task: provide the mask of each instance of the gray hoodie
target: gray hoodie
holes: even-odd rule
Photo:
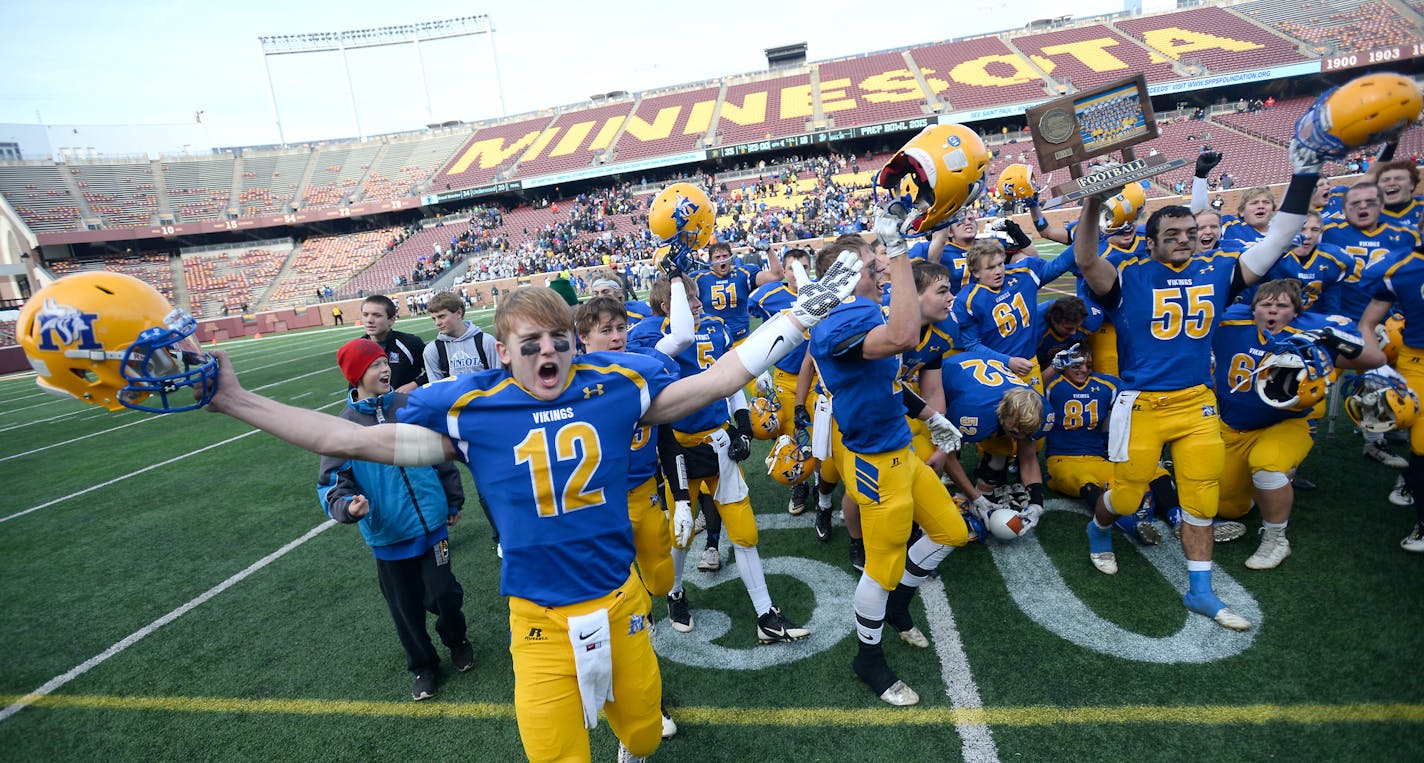
[[[424,348],[424,360],[429,381],[434,382],[448,377],[502,366],[497,355],[495,339],[467,320],[464,324],[464,331],[458,338],[441,333]]]

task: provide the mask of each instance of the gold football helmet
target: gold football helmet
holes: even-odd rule
[[[983,176],[988,163],[988,153],[982,140],[973,130],[957,123],[928,126],[895,153],[877,175],[876,185],[896,193],[906,192],[913,207],[904,229],[907,234],[927,234],[949,222],[953,215],[978,197],[983,189]]]
[[[1140,183],[1133,182],[1125,186],[1115,195],[1109,198],[1104,202],[1101,218],[1101,231],[1107,235],[1122,234],[1135,225],[1136,221],[1146,204],[1146,194]]]
[[[798,429],[794,437],[790,435],[782,435],[777,438],[765,461],[770,476],[779,483],[789,486],[798,485],[810,478],[819,461],[812,456],[809,435],[805,430]]]
[[[752,400],[749,406],[749,415],[752,425],[752,434],[755,439],[768,440],[775,438],[781,429],[779,414],[781,403],[773,396],[758,396]]]
[[[193,336],[197,323],[189,313],[176,309],[153,287],[134,277],[104,270],[67,276],[36,292],[21,310],[16,326],[17,338],[36,373],[41,389],[116,411],[124,407],[159,413],[189,410],[208,404],[216,390],[218,362],[202,350]]]
[[[708,246],[714,239],[716,207],[703,189],[690,183],[682,182],[670,185],[658,194],[653,201],[649,211],[649,226],[652,233],[661,243],[670,247],[669,253],[675,263],[686,272],[693,269],[688,259],[691,254]]]
[[[1028,164],[1014,163],[1005,168],[1001,173],[999,179],[999,190],[1002,197],[1007,200],[1025,199],[1033,197],[1038,191],[1034,170]]]
[[[1341,159],[1351,150],[1367,145],[1395,140],[1404,129],[1418,120],[1424,105],[1424,97],[1411,79],[1397,73],[1382,72],[1361,76],[1323,94],[1297,121],[1295,135],[1300,142],[1326,159]]]

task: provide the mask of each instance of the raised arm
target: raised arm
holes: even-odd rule
[[[1075,232],[1074,251],[1074,262],[1093,295],[1102,298],[1111,292],[1117,278],[1116,269],[1098,253],[1099,222],[1102,206],[1102,200],[1093,195],[1085,199],[1080,214],[1079,224]]]

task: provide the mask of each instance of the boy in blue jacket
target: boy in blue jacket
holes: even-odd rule
[[[320,467],[318,497],[328,516],[341,523],[357,523],[375,558],[379,583],[414,678],[412,699],[425,700],[437,694],[436,672],[440,659],[425,626],[426,611],[436,614],[436,628],[457,670],[464,672],[474,665],[474,651],[466,636],[466,621],[462,612],[463,590],[451,571],[447,528],[458,522],[464,499],[459,473],[451,461],[432,467],[399,467],[323,456]],[[337,354],[338,366],[353,388],[341,417],[367,426],[396,421],[395,412],[405,404],[406,395],[391,389],[391,370],[385,352],[373,340],[356,338],[341,347]]]

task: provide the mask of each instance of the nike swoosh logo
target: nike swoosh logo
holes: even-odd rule
[[[597,629],[593,631],[586,634],[580,632],[579,639],[581,641],[586,640],[595,635],[601,633],[601,629]]]
[[[769,356],[774,352],[777,345],[785,340],[785,336],[777,336],[769,349],[768,356]]]

